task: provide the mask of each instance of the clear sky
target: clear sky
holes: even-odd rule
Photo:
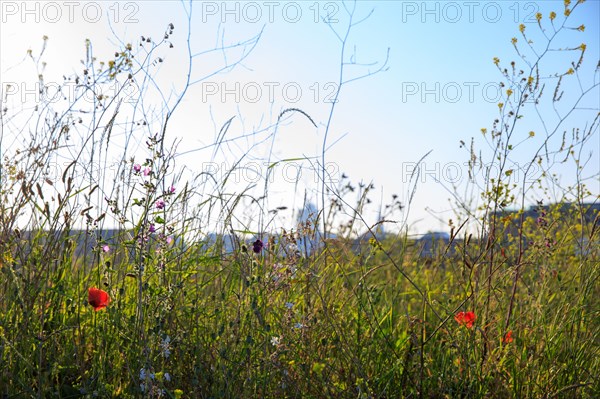
[[[264,162],[293,158],[319,158],[331,105],[331,95],[339,87],[341,40],[350,19],[344,7],[353,8],[354,2],[324,1],[207,1],[190,3],[174,1],[42,2],[2,1],[0,68],[3,91],[7,82],[31,88],[38,76],[26,56],[27,48],[36,53],[42,48],[42,35],[47,35],[45,82],[62,81],[62,75],[80,71],[85,52],[84,39],[91,39],[97,59],[108,59],[127,42],[138,46],[141,35],[160,41],[169,23],[174,23],[173,49],[161,45],[153,54],[165,61],[153,66],[156,80],[170,105],[184,86],[189,63],[186,41],[188,33],[187,13],[191,12],[190,50],[193,54],[246,41],[261,33],[254,49],[234,68],[201,80],[224,65],[240,58],[240,47],[194,56],[190,78],[194,82],[175,115],[167,135],[169,140],[181,139],[178,167],[186,167],[190,176],[204,170],[223,170],[244,156],[243,165],[268,173]],[[502,77],[492,59],[497,56],[506,67],[512,59],[525,69],[510,41],[514,37],[524,46],[518,25],[524,24],[536,47],[544,44],[535,16],[540,11],[546,34],[551,34],[550,11],[557,11],[555,26],[564,21],[562,1],[357,1],[353,21],[365,20],[351,29],[346,45],[344,81],[386,67],[382,71],[342,86],[329,131],[326,161],[334,179],[344,173],[353,181],[375,184],[372,203],[389,203],[393,193],[405,203],[413,189],[409,178],[416,162],[431,151],[421,165],[421,173],[408,217],[413,233],[447,229],[447,220],[454,217],[448,189],[455,183],[464,195],[469,152],[460,146],[461,139],[468,144],[474,136],[477,151],[488,148],[480,129],[490,129],[507,94],[497,88]],[[585,31],[567,30],[553,47],[588,45],[580,74],[566,77],[561,88],[569,95],[600,80],[596,68],[600,58],[599,1],[588,1],[574,11],[569,26],[585,25]],[[297,208],[305,190],[316,203],[319,186],[308,160],[273,168],[272,194],[269,205]],[[274,140],[269,139],[272,129],[229,142],[214,156],[214,144],[221,124],[235,116],[227,135],[230,139],[257,131],[274,123],[283,108],[299,108],[312,117],[318,128],[297,113],[280,126]],[[521,166],[526,164],[545,136],[539,120],[531,107],[515,132],[520,142],[532,130],[540,133],[517,149],[513,160]],[[565,123],[564,130],[589,123],[600,107],[600,92],[597,85]],[[600,135],[597,129],[584,150],[593,152],[583,175],[589,178],[588,187],[597,196],[600,192]],[[567,71],[580,52],[552,53],[542,67],[544,76]],[[572,162],[556,166],[563,185],[573,184]],[[551,107],[544,106],[540,117],[553,127],[558,117]],[[257,175],[250,172],[239,175],[241,188],[249,184]],[[379,209],[375,206],[366,214],[373,222]],[[291,215],[283,216],[279,222],[290,227]],[[22,98],[11,93],[11,102]],[[302,166],[300,180],[294,176]]]

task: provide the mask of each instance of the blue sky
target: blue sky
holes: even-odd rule
[[[405,202],[413,188],[408,181],[414,164],[429,151],[408,217],[413,232],[447,229],[447,220],[453,217],[447,174],[459,172],[456,182],[461,193],[467,178],[468,152],[460,148],[460,139],[468,143],[474,136],[476,148],[487,148],[479,129],[490,126],[498,114],[500,73],[491,60],[497,56],[506,67],[511,60],[519,61],[510,40],[515,36],[523,44],[518,25],[523,23],[535,46],[543,42],[534,15],[541,11],[543,26],[550,32],[548,16],[555,9],[557,23],[563,20],[563,1],[527,2],[508,1],[458,2],[357,1],[354,19],[370,16],[351,30],[347,44],[347,62],[346,79],[379,69],[389,52],[386,70],[343,86],[331,125],[326,158],[332,172],[349,176],[354,181],[373,182],[376,188],[372,197],[373,203],[388,203],[393,193]],[[267,140],[269,132],[234,141],[213,159],[213,148],[195,151],[178,158],[178,166],[185,166],[190,176],[206,167],[230,166],[241,157],[261,164],[272,150],[271,160],[319,156],[330,106],[328,95],[337,87],[341,44],[332,30],[341,35],[349,21],[341,2],[193,2],[191,44],[193,54],[213,48],[221,40],[232,45],[263,33],[254,50],[234,69],[192,86],[178,111],[168,133],[170,140],[181,139],[180,149],[193,150],[213,143],[219,127],[232,116],[236,116],[228,135],[233,138],[273,124],[281,110],[290,107],[301,108],[318,124],[317,130],[298,113],[280,126],[274,142]],[[168,23],[174,23],[173,48],[159,47],[155,54],[165,60],[154,71],[164,94],[181,92],[187,69],[186,47],[188,2],[170,1],[80,2],[69,22],[65,2],[40,2],[24,15],[21,1],[3,5],[0,63],[3,82],[31,83],[33,70],[23,58],[27,49],[40,50],[42,34],[48,35],[46,81],[59,80],[63,74],[78,70],[79,61],[84,55],[84,38],[90,38],[98,59],[109,59],[121,42],[136,43],[141,35],[161,39]],[[584,87],[599,81],[596,66],[600,58],[599,1],[587,1],[572,14],[570,26],[585,25],[585,32],[570,30],[559,38],[558,46],[588,44],[579,79]],[[317,184],[309,162],[303,161],[301,181],[289,177],[296,169],[276,169],[269,207],[297,205],[305,189],[316,202]],[[594,152],[584,174],[589,177],[588,186],[596,196],[600,193],[599,172],[600,135],[597,129],[584,150]],[[564,125],[567,130],[591,120],[600,105],[598,87],[584,99],[585,110],[575,112]],[[223,65],[223,51],[193,59],[192,80],[198,79]],[[564,73],[578,53],[552,53],[541,74]],[[515,151],[515,161],[524,166],[543,137],[541,133]],[[525,138],[530,130],[541,132],[540,118],[526,113],[516,135]],[[556,166],[565,186],[573,181],[572,163]],[[556,117],[551,108],[542,108],[542,118],[552,126]],[[563,82],[564,91],[578,90],[575,76]],[[371,222],[377,217],[377,206],[366,213]],[[329,11],[333,13],[330,27],[321,20]],[[226,53],[228,60],[235,60],[238,53],[234,49]],[[292,223],[291,215],[278,221],[283,225]],[[247,185],[249,176],[241,176],[240,187]],[[102,11],[101,17],[94,21],[97,5]],[[221,89],[231,90],[226,96]]]

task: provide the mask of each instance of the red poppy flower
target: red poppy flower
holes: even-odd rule
[[[461,311],[456,314],[454,318],[461,325],[466,325],[467,328],[472,328],[473,325],[476,319],[476,315],[471,311],[465,312]]]
[[[512,335],[512,331],[510,329],[505,335],[505,337],[503,339],[503,343],[509,343],[513,341]]]
[[[88,302],[94,309],[96,311],[106,307],[109,304],[110,300],[108,293],[100,289],[94,287],[90,287],[88,291]]]

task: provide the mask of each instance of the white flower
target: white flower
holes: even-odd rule
[[[167,335],[162,341],[160,345],[161,349],[162,353],[161,351],[163,357],[167,358],[169,357],[171,353],[170,348],[170,344],[171,340],[169,336]]]
[[[278,337],[274,336],[271,339],[271,344],[274,346],[278,346],[280,344],[281,338],[282,337]]]

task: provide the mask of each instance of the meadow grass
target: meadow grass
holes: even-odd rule
[[[114,238],[106,253],[100,244],[91,251],[75,256],[75,240],[67,230],[51,237],[46,229],[4,236],[0,321],[2,368],[0,380],[4,397],[312,397],[594,397],[600,390],[596,370],[600,368],[599,346],[598,267],[598,215],[591,223],[564,223],[558,217],[548,225],[528,220],[526,236],[530,243],[523,253],[520,267],[515,264],[516,243],[509,234],[505,244],[495,249],[485,240],[456,240],[453,254],[442,245],[431,257],[419,257],[418,244],[397,233],[356,245],[356,239],[334,238],[307,253],[299,242],[315,239],[313,224],[303,224],[293,231],[273,235],[260,251],[255,252],[250,239],[243,240],[229,253],[221,245],[167,240],[163,233],[146,234],[136,230],[137,243],[128,233]],[[96,312],[88,303],[88,287],[104,288],[112,298],[107,307]],[[472,326],[455,319],[459,311],[473,312],[476,318]],[[512,294],[517,266],[521,274],[513,298]],[[589,237],[587,248],[578,248],[581,236]]]

